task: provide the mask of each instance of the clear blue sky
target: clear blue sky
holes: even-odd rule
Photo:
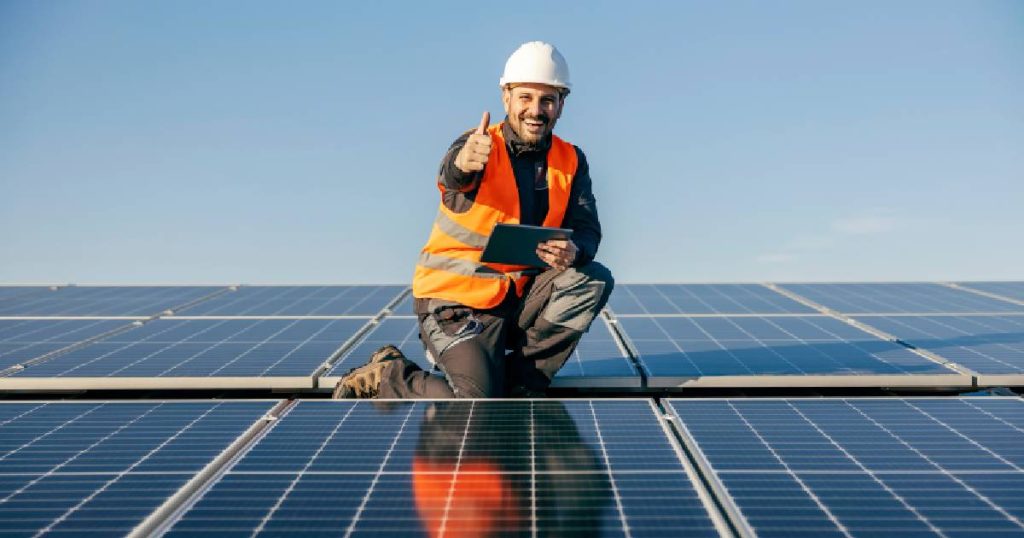
[[[407,282],[437,208],[435,173],[450,140],[477,123],[483,109],[502,117],[497,80],[507,56],[523,41],[542,39],[556,43],[570,63],[575,88],[556,131],[588,154],[606,235],[599,256],[624,281],[709,281],[1024,278],[1024,1],[695,2],[160,2],[0,1],[0,282],[344,283]]]

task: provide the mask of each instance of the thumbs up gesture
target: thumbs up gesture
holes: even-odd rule
[[[485,111],[477,128],[468,138],[466,142],[456,157],[455,162],[456,167],[465,173],[471,173],[483,170],[488,160],[492,145],[491,138],[486,131],[489,124],[489,112]]]

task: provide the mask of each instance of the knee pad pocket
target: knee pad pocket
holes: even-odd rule
[[[562,326],[582,332],[587,330],[603,304],[603,298],[605,294],[606,283],[600,280],[592,278],[584,273],[574,269],[570,269],[565,271],[552,281],[552,287],[551,296],[541,316],[545,320],[553,324]]]

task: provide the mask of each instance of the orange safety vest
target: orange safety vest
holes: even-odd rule
[[[492,148],[474,202],[468,211],[460,214],[449,210],[442,201],[429,238],[422,251],[416,267],[413,282],[413,297],[442,299],[481,309],[497,306],[507,294],[510,285],[514,283],[517,295],[521,296],[530,277],[523,274],[526,266],[480,262],[480,255],[496,223],[520,224],[520,208],[517,184],[502,133],[502,123],[487,128],[492,140]],[[542,225],[560,228],[568,206],[571,188],[578,164],[577,153],[572,145],[553,135],[547,157],[547,173],[549,208]],[[439,184],[442,196],[445,188]]]

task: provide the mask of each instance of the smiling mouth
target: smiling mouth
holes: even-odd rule
[[[526,119],[522,121],[524,125],[531,130],[535,131],[538,130],[543,129],[547,122],[546,121],[530,119]]]

